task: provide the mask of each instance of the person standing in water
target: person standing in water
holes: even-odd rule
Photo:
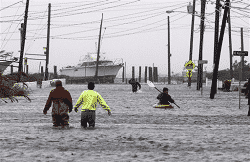
[[[138,91],[137,88],[139,87],[140,90],[141,88],[141,86],[139,82],[138,82],[133,78],[132,77],[129,81],[129,84],[133,85],[132,86],[132,92],[134,92],[134,93]]]
[[[70,113],[72,110],[73,105],[72,104],[72,99],[70,93],[62,87],[62,82],[59,80],[58,80],[54,83],[56,84],[56,88],[51,91],[48,98],[45,106],[43,112],[46,116],[47,112],[51,106],[51,105],[53,101],[52,113],[53,127],[63,126],[61,127],[64,128],[69,128],[69,119],[68,112]]]
[[[168,88],[164,87],[163,89],[163,93],[159,94],[157,97],[158,101],[159,99],[159,104],[162,105],[169,105],[170,103],[168,102],[174,103],[174,101],[168,93]]]
[[[78,99],[78,100],[75,106],[74,107],[75,112],[77,113],[80,106],[82,106],[81,109],[81,127],[86,129],[87,127],[87,123],[88,123],[90,128],[94,128],[95,127],[95,123],[96,113],[95,114],[97,103],[99,103],[102,107],[103,109],[108,111],[108,115],[110,116],[111,115],[111,111],[109,107],[106,103],[102,97],[98,92],[94,91],[93,91],[95,86],[93,82],[89,82],[88,85],[88,90],[83,91]]]

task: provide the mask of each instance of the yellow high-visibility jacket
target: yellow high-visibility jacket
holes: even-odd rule
[[[81,110],[81,111],[90,110],[96,110],[97,102],[101,105],[104,110],[110,110],[109,106],[106,103],[102,97],[98,92],[91,90],[86,90],[84,91],[83,91],[78,99],[78,100],[75,106],[73,107],[77,108],[82,105]]]

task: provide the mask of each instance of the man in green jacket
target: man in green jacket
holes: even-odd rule
[[[96,114],[95,114],[97,103],[99,103],[102,107],[103,109],[108,111],[108,115],[110,116],[111,115],[111,111],[109,107],[106,103],[102,97],[98,92],[94,91],[93,90],[95,86],[93,82],[89,82],[88,85],[88,90],[83,91],[80,96],[75,106],[74,107],[75,112],[78,112],[78,109],[81,105],[81,124],[82,128],[87,128],[87,123],[90,125],[88,126],[94,128],[95,126],[95,122]]]

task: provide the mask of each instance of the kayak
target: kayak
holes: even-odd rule
[[[153,108],[161,108],[168,109],[175,108],[171,105],[160,105],[157,104],[153,105]]]

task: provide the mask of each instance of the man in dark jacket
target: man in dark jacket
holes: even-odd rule
[[[62,87],[62,82],[59,80],[57,80],[56,83],[56,88],[51,91],[48,98],[47,102],[43,111],[43,112],[46,116],[47,112],[51,106],[51,105],[53,101],[52,114],[53,126],[55,127],[62,126],[62,128],[68,128],[69,126],[69,120],[68,111],[69,113],[71,112],[73,107],[72,103],[72,99],[70,93]]]
[[[138,86],[140,90],[141,89],[141,85],[138,83],[140,82],[138,82],[133,78],[129,80],[129,84],[133,85],[132,86],[132,92],[137,92],[137,91]]]
[[[168,93],[168,88],[164,87],[163,89],[163,93],[159,94],[157,97],[158,101],[159,99],[159,104],[164,105],[169,105],[170,103],[168,102],[174,103],[174,101]]]

